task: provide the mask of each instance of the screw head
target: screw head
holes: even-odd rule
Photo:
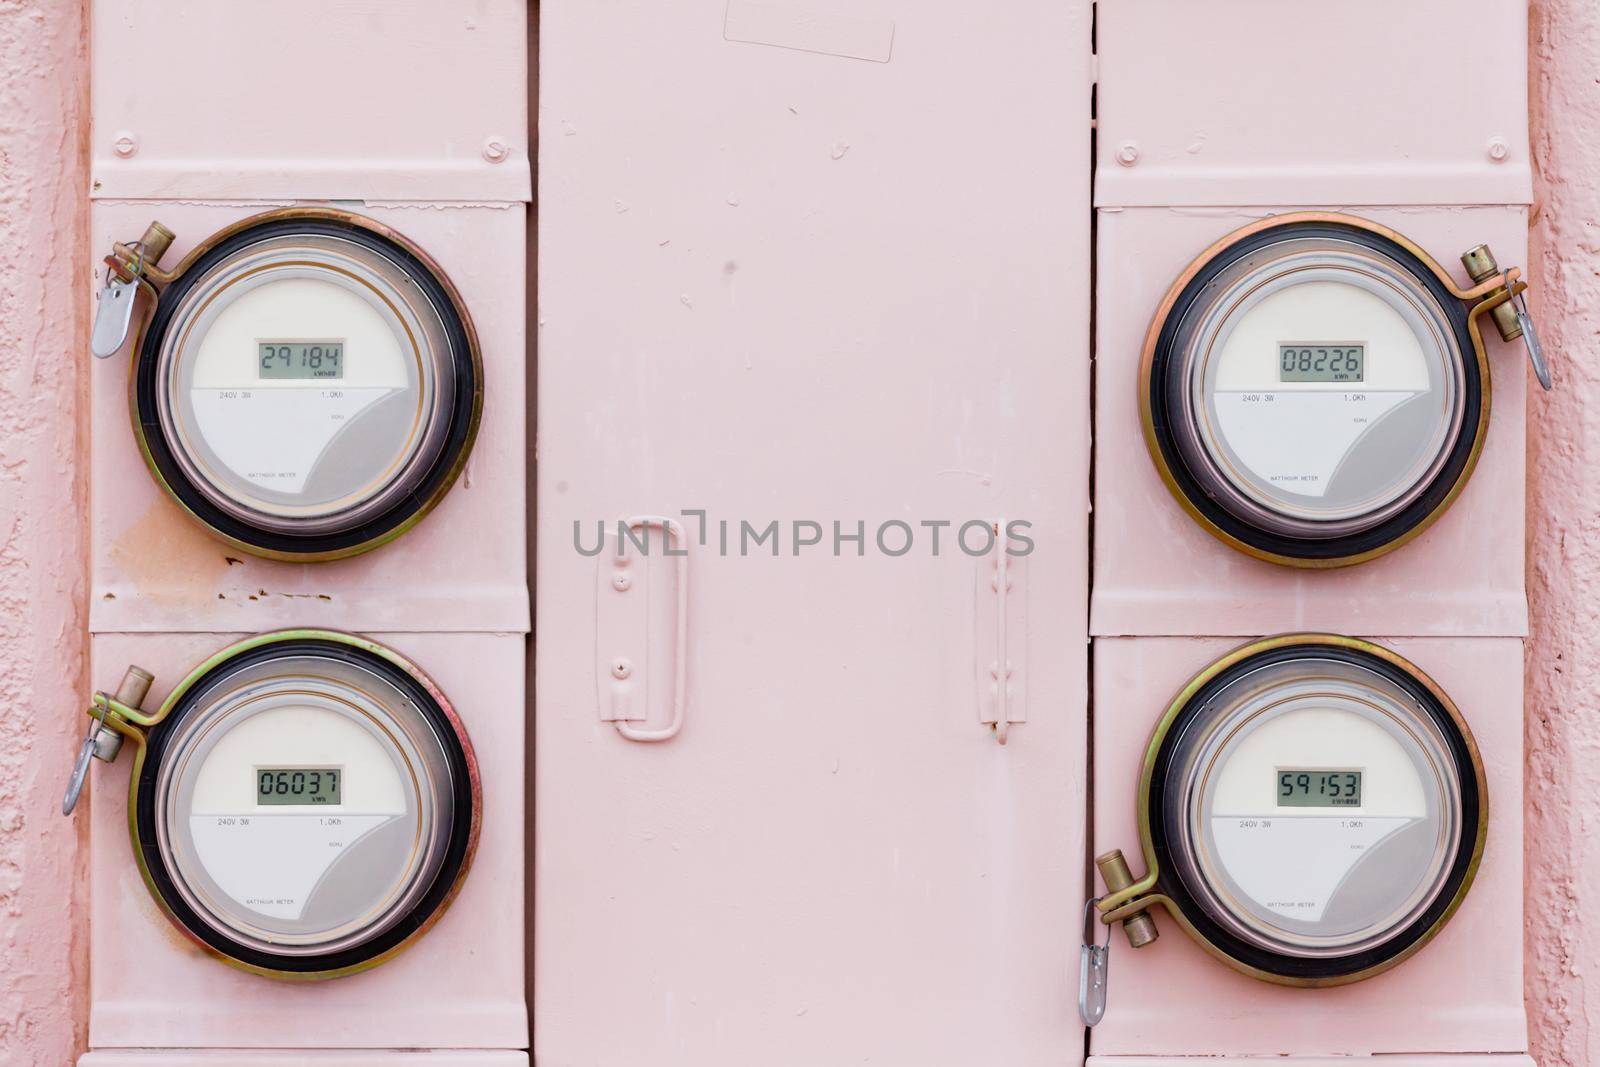
[[[620,592],[625,591],[631,588],[632,582],[630,575],[623,573],[618,573],[613,576],[612,581],[613,588]]]
[[[1490,160],[1497,163],[1506,161],[1510,155],[1510,147],[1504,138],[1496,136],[1491,138],[1486,144],[1486,154]]]
[[[497,136],[490,136],[483,141],[482,152],[484,159],[491,163],[501,163],[509,158],[511,150],[509,145],[504,138]]]
[[[614,660],[611,666],[611,674],[617,679],[622,680],[627,678],[631,675],[633,668],[631,662],[624,658],[619,658]]]
[[[112,143],[113,152],[120,157],[127,158],[132,156],[137,152],[138,146],[137,138],[132,132],[124,130],[115,133]]]
[[[1140,150],[1136,143],[1131,141],[1122,143],[1117,149],[1115,158],[1120,165],[1127,167],[1134,166],[1140,159]]]

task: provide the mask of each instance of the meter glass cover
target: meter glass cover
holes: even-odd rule
[[[350,658],[302,650],[248,661],[237,670],[223,670],[193,695],[189,710],[165,738],[155,782],[154,820],[161,861],[182,900],[207,926],[248,949],[278,956],[326,955],[366,944],[403,920],[435,883],[450,849],[458,796],[451,748],[413,696],[382,669]]]
[[[1188,481],[1182,491],[1236,535],[1281,555],[1316,557],[1320,542],[1336,557],[1374,547],[1361,536],[1382,526],[1410,529],[1435,506],[1429,493],[1463,462],[1477,424],[1468,429],[1469,373],[1477,370],[1475,350],[1462,342],[1461,310],[1414,256],[1399,246],[1355,228],[1288,226],[1224,250],[1186,288],[1164,320],[1159,344],[1157,437]]]
[[[284,768],[259,767],[255,769],[258,805],[337,805],[341,803],[341,769],[336,767],[300,767]]]
[[[463,320],[439,277],[401,247],[360,227],[318,219],[269,222],[223,242],[164,291],[151,325],[138,398],[143,433],[157,428],[163,479],[202,520],[245,543],[287,552],[318,552],[365,544],[427,506],[451,477],[475,427],[476,363]]]
[[[1166,769],[1162,823],[1173,846],[1175,872],[1203,911],[1231,935],[1265,952],[1296,957],[1348,956],[1382,945],[1409,929],[1443,894],[1464,842],[1463,785],[1449,740],[1436,720],[1394,678],[1354,660],[1309,649],[1239,674],[1209,697],[1184,729]]]

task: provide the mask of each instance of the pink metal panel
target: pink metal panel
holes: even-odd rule
[[[1265,1058],[1244,1056],[1207,1057],[1203,1059],[1181,1056],[1090,1056],[1086,1067],[1352,1067],[1349,1057],[1298,1056]],[[1402,1054],[1383,1057],[1381,1067],[1537,1067],[1532,1058],[1525,1055]]]
[[[1109,1001],[1104,1020],[1091,1031],[1091,1051],[1107,1066],[1124,1063],[1120,1055],[1187,1056],[1369,1055],[1382,1053],[1523,1052],[1527,1047],[1522,980],[1522,641],[1515,639],[1378,639],[1427,671],[1455,700],[1475,735],[1487,772],[1490,820],[1485,856],[1474,884],[1455,916],[1427,947],[1395,969],[1363,982],[1331,989],[1298,989],[1271,985],[1233,972],[1204,953],[1162,909],[1154,912],[1162,937],[1152,946],[1133,951],[1120,931],[1113,931]],[[1121,847],[1142,876],[1135,816],[1137,778],[1152,726],[1185,681],[1239,641],[1219,638],[1099,639],[1095,646],[1095,853]],[[1482,1060],[1451,1059],[1455,1067],[1478,1067]]]
[[[94,196],[160,199],[207,198],[424,198],[442,200],[527,200],[531,189],[527,153],[527,4],[520,0],[485,0],[467,6],[423,0],[367,0],[335,4],[304,0],[255,4],[126,0],[92,6],[93,66],[92,192]]]
[[[1072,1064],[1083,1046],[1074,992],[1084,857],[1088,170],[1088,5],[1027,0],[973,16],[957,6],[815,1],[782,17],[720,0],[547,6],[542,31],[541,277],[535,1051],[541,1065],[814,1064],[849,1058],[891,1063]],[[687,693],[681,734],[659,744],[628,741],[602,713],[613,688],[597,667],[598,563],[575,552],[573,527],[645,514],[679,518],[688,533]],[[1037,548],[1026,560],[1027,613],[1007,611],[1006,641],[1027,651],[1006,746],[986,724],[975,664],[998,649],[975,618],[995,560],[961,552],[956,529],[967,520],[1030,520]],[[665,723],[672,621],[653,616],[649,727]],[[777,519],[783,542],[740,555],[740,525]],[[916,545],[894,557],[873,542],[882,521],[910,524]],[[658,610],[673,603],[658,533],[646,578]],[[832,522],[865,524],[865,547],[832,554]],[[819,522],[824,544],[793,553],[793,521]],[[953,520],[934,556],[923,520]],[[1002,608],[990,592],[984,621],[992,635]],[[681,509],[706,509],[705,540]]]
[[[1258,561],[1220,543],[1188,516],[1163,485],[1146,450],[1140,419],[1137,377],[1146,330],[1169,285],[1200,252],[1227,233],[1271,211],[1260,209],[1151,209],[1101,209],[1098,213],[1097,463],[1092,631],[1097,635],[1242,634],[1307,629],[1428,635],[1527,633],[1523,543],[1526,355],[1520,343],[1504,344],[1490,328],[1486,340],[1492,371],[1491,421],[1481,459],[1466,489],[1446,514],[1417,540],[1380,559],[1333,571],[1309,571]],[[1518,207],[1362,210],[1361,215],[1399,230],[1422,246],[1465,286],[1458,253],[1480,242],[1490,242],[1504,266],[1527,264],[1526,211]]]
[[[459,289],[480,333],[485,375],[484,413],[477,441],[464,473],[434,512],[400,539],[355,559],[329,564],[282,563],[261,559],[214,539],[161,490],[146,469],[128,422],[128,378],[132,341],[111,359],[92,360],[86,352],[74,355],[91,365],[91,631],[258,631],[290,626],[327,626],[362,631],[478,630],[516,632],[528,627],[525,539],[525,291],[526,249],[523,205],[457,207],[435,204],[365,204],[350,207],[391,226],[429,250]],[[137,237],[152,218],[161,219],[179,238],[163,262],[169,267],[216,229],[277,204],[211,205],[98,201],[92,214],[92,253],[98,260],[115,241]]]
[[[1362,0],[1312,5],[1256,0],[1184,3],[1167,0],[1121,0],[1100,5],[1098,19],[1099,79],[1097,204],[1112,205],[1464,204],[1532,202],[1527,137],[1526,4],[1501,0]]]
[[[432,930],[394,959],[368,972],[324,982],[286,982],[245,974],[203,953],[167,920],[146,890],[132,855],[128,831],[127,792],[131,752],[110,765],[96,763],[90,788],[90,1046],[101,1049],[118,1047],[523,1048],[527,1042],[523,952],[524,826],[523,752],[524,638],[516,634],[371,634],[415,661],[447,693],[466,726],[479,762],[485,807],[477,855],[459,895]],[[112,685],[131,661],[157,675],[147,706],[154,707],[191,668],[236,637],[217,634],[100,634],[92,642],[91,675],[98,685]],[[358,1059],[352,1067],[377,1063]]]
[[[78,1058],[77,1067],[527,1067],[529,1061],[526,1052],[445,1050],[441,1051],[345,1051],[311,1050],[290,1052],[206,1051],[198,1052],[163,1050],[92,1052]]]

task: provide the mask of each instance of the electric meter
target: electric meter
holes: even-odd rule
[[[337,632],[302,630],[255,636],[221,651],[194,670],[153,714],[139,709],[152,676],[132,667],[116,695],[97,694],[90,712],[93,719],[63,809],[71,812],[92,757],[113,760],[124,738],[136,745],[129,803],[133,851],[149,890],[178,928],[222,960],[258,974],[286,978],[332,978],[377,965],[414,940],[436,920],[461,886],[476,844],[482,805],[475,760],[463,726],[438,688],[411,663],[376,643]]]
[[[1266,981],[1295,986],[1339,985],[1370,977],[1407,959],[1440,930],[1467,893],[1483,853],[1487,826],[1485,773],[1469,728],[1447,696],[1416,667],[1386,648],[1349,637],[1294,634],[1246,645],[1207,667],[1180,692],[1159,721],[1146,753],[1137,804],[1147,876],[1135,883],[1119,850],[1097,858],[1108,893],[1096,903],[1104,923],[1123,922],[1130,942],[1137,948],[1157,938],[1150,907],[1160,903],[1210,953],[1233,968]]]
[[[1209,531],[1233,547],[1271,562],[1310,567],[1342,566],[1369,559],[1397,547],[1427,528],[1459,494],[1478,459],[1488,425],[1490,380],[1478,317],[1489,312],[1504,340],[1523,337],[1542,382],[1549,382],[1535,334],[1517,295],[1525,288],[1516,269],[1502,272],[1485,245],[1462,256],[1477,288],[1461,291],[1427,254],[1395,232],[1351,216],[1305,213],[1269,218],[1231,234],[1201,255],[1170,288],[1147,335],[1140,377],[1141,407],[1150,454],[1175,497]]]
[[[135,293],[142,286],[156,298],[130,370],[135,437],[153,476],[187,511],[220,537],[252,553],[280,559],[311,560],[345,557],[376,547],[409,529],[439,501],[461,471],[475,436],[482,405],[482,364],[471,319],[451,283],[421,249],[379,223],[338,210],[293,208],[255,216],[209,237],[169,274],[157,266],[173,235],[154,223],[140,242],[115,247],[92,339],[96,355],[114,354],[126,336]]]

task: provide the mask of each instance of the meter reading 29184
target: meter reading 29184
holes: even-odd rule
[[[483,410],[483,367],[475,330],[458,292],[424,250],[373,220],[335,209],[297,206],[240,220],[206,239],[171,273],[159,271],[159,255],[114,253],[120,277],[136,274],[159,293],[131,368],[134,432],[153,475],[190,515],[237,547],[271,558],[307,562],[351,556],[384,545],[412,527],[439,502],[463,470]]]
[[[312,379],[339,379],[344,377],[344,342],[340,340],[326,341],[258,341],[258,364],[260,379],[267,380]]]

